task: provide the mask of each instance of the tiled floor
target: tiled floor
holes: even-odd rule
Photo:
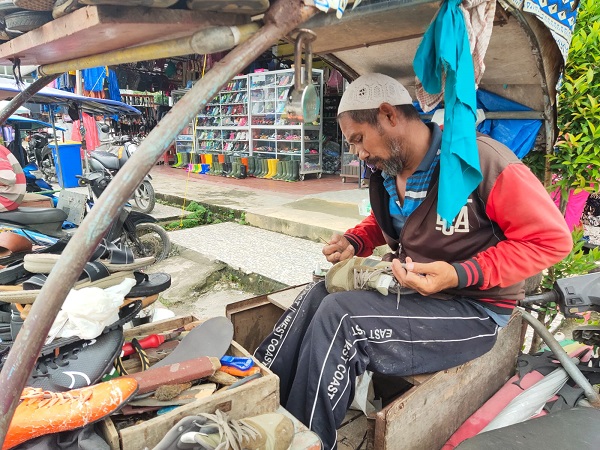
[[[319,180],[315,174],[306,175],[305,181],[288,182],[259,178],[250,177],[245,179],[239,179],[220,176],[214,176],[203,174],[190,173],[188,178],[192,181],[198,181],[217,184],[222,184],[240,187],[246,187],[250,189],[267,191],[271,192],[290,193],[307,195],[333,191],[348,190],[357,189],[359,183],[355,182],[343,183],[339,175],[335,175],[323,174]],[[160,165],[153,168],[152,172],[163,175],[167,175],[175,180],[186,180],[188,177],[188,172],[182,169],[174,169],[170,166]]]

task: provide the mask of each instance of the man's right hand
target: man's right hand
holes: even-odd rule
[[[325,256],[328,262],[335,264],[336,263],[353,257],[355,252],[354,248],[346,238],[342,235],[334,234],[331,238],[328,244],[323,247],[322,252]]]

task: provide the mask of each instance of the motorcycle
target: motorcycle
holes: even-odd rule
[[[119,241],[128,245],[136,257],[154,256],[157,262],[161,261],[169,255],[171,248],[170,238],[165,230],[157,224],[157,219],[143,212],[135,211],[128,205],[124,205],[120,215],[109,231],[107,237],[109,241]],[[79,177],[79,186],[87,186],[89,190],[88,201],[88,208],[93,207],[93,198],[99,198],[112,179],[112,175],[104,171],[94,171],[87,175]]]
[[[51,139],[51,135],[46,132],[35,132],[30,136],[27,150],[29,160],[34,161],[44,180],[49,183],[56,182],[56,169],[51,149],[48,145]]]
[[[155,218],[147,214],[133,210],[130,206],[124,205],[120,213],[107,234],[106,239],[111,242],[125,244],[130,247],[136,257],[154,256],[157,262],[167,258],[171,249],[171,243],[168,235],[164,229],[158,225]],[[0,213],[0,230],[10,230],[26,237],[36,244],[46,246],[51,245],[61,239],[69,239],[74,230],[62,228],[69,217],[67,212],[58,208],[45,208],[21,207],[15,210]],[[99,197],[109,181],[106,175],[97,172],[88,177],[80,177],[80,183],[90,188],[95,196],[88,195],[85,201],[85,206],[84,216],[94,205],[94,197]]]
[[[87,163],[90,173],[101,173],[107,176],[105,179],[108,183],[124,165],[136,149],[140,142],[140,138],[136,136],[123,135],[121,136],[112,136],[111,141],[102,145],[97,149],[89,153],[87,159]],[[155,192],[151,182],[152,178],[149,173],[134,193],[133,202],[140,211],[148,214],[154,209],[155,203]],[[106,133],[110,133],[110,127],[104,126],[100,129]]]

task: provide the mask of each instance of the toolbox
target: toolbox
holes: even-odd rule
[[[258,367],[262,376],[239,386],[228,390],[217,391],[210,395],[178,407],[166,413],[147,420],[135,420],[135,424],[117,430],[118,421],[114,420],[117,416],[112,416],[101,422],[100,426],[105,439],[110,445],[111,450],[141,450],[147,448],[153,448],[178,421],[185,417],[202,413],[213,413],[218,409],[227,413],[232,419],[238,419],[276,411],[279,407],[279,378],[268,369],[253,358],[255,366]],[[190,315],[168,319],[161,321],[137,326],[125,331],[125,339],[142,338],[149,335],[162,333],[183,327],[200,319]],[[250,353],[236,342],[232,341],[227,354],[234,357],[253,357]],[[136,369],[131,370],[131,363],[128,370],[133,373]]]

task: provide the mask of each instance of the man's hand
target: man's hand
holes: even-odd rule
[[[430,295],[449,288],[454,288],[458,286],[458,276],[453,266],[448,263],[441,261],[437,261],[430,263],[414,263],[411,258],[406,257],[405,269],[398,259],[393,261],[392,266],[393,273],[402,286],[413,289],[425,296]]]
[[[354,248],[347,239],[343,236],[338,234],[334,234],[331,238],[328,244],[323,247],[322,252],[325,256],[328,262],[335,264],[336,263],[353,257],[355,252]]]

